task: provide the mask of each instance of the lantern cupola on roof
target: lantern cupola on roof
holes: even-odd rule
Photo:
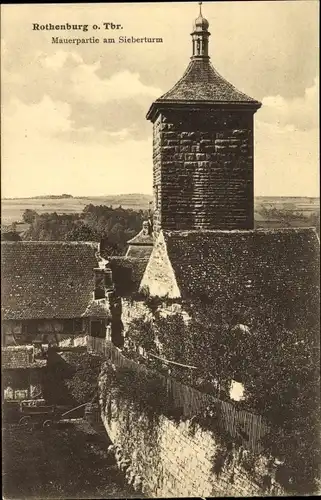
[[[208,41],[210,34],[208,31],[209,26],[209,22],[203,17],[201,8],[202,2],[199,3],[200,8],[199,17],[195,20],[192,34],[193,52],[192,59],[197,58],[208,58]]]

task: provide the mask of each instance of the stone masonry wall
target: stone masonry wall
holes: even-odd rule
[[[155,208],[154,221],[154,230],[165,229],[248,229],[254,228],[253,162],[253,112],[245,110],[237,111],[214,109],[163,111],[154,124],[154,134],[153,147]]]
[[[154,202],[153,225],[154,231],[156,232],[160,229],[160,225],[161,193],[161,167],[162,155],[161,157],[162,149],[162,136],[163,134],[162,129],[163,125],[161,116],[159,116],[155,122],[153,126],[153,182]]]
[[[137,319],[141,319],[145,320],[153,318],[151,312],[143,301],[138,301],[132,302],[123,297],[122,302],[122,321],[124,328],[124,336],[130,335],[130,324],[133,320]]]
[[[278,495],[282,494],[282,490],[268,470],[267,461],[264,457],[257,457],[254,468],[256,472],[248,472],[238,459],[237,452],[233,453],[232,459],[217,473],[213,469],[213,458],[219,446],[210,433],[197,428],[195,433],[191,432],[189,422],[175,423],[162,416],[152,425],[143,414],[138,416],[136,411],[131,412],[128,406],[123,407],[119,400],[112,400],[111,396],[103,397],[102,389],[100,393],[101,414],[103,423],[116,451],[116,457],[120,467],[126,465],[126,477],[129,483],[138,484],[145,495],[156,498],[185,497],[232,496],[248,496]]]

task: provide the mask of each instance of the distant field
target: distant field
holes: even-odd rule
[[[59,214],[81,213],[85,206],[90,204],[97,205],[102,205],[113,206],[115,209],[121,205],[124,209],[132,209],[137,210],[144,209],[148,209],[149,203],[152,199],[152,196],[146,195],[121,195],[117,196],[93,197],[56,199],[42,198],[1,199],[1,220],[2,224],[9,224],[21,221],[23,212],[27,209],[32,209],[40,214],[49,212],[56,212]]]
[[[255,197],[255,205],[257,209],[263,205],[267,208],[272,208],[281,209],[285,211],[293,212],[294,211],[303,213],[305,215],[309,215],[314,212],[319,212],[319,198],[315,198],[297,197],[298,198],[290,197]]]
[[[53,199],[47,198],[36,198],[4,199],[1,203],[1,220],[2,224],[9,224],[21,221],[23,212],[27,209],[32,209],[39,213],[56,212],[59,214],[69,214],[82,212],[83,208],[88,204],[113,206],[115,208],[121,206],[126,209],[140,210],[139,209],[147,210],[152,199],[152,195],[136,194],[130,194],[126,195],[93,197],[81,197]],[[257,212],[263,204],[267,208],[276,208],[291,212],[294,211],[300,212],[306,216],[319,211],[319,198],[303,198],[277,197],[255,197],[255,208]]]

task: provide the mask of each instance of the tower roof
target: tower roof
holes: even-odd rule
[[[262,106],[260,102],[250,97],[236,88],[218,73],[210,61],[207,51],[208,43],[208,38],[210,34],[207,30],[208,24],[207,20],[203,18],[201,12],[199,18],[195,21],[194,32],[192,33],[193,45],[193,54],[190,62],[182,77],[173,87],[154,102],[151,106],[147,114],[146,118],[153,121],[155,119],[157,111],[164,108],[188,105],[193,105],[234,106],[240,106],[249,108],[256,110]]]
[[[217,72],[209,60],[193,59],[189,64],[181,79],[175,84],[173,88],[163,95],[157,101],[169,100],[178,101],[203,101],[217,103],[247,103],[260,105],[260,103],[237,89]]]

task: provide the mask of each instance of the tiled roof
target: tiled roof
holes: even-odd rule
[[[293,295],[299,288],[301,293],[311,293],[311,287],[318,285],[319,254],[319,244],[317,235],[314,229],[288,229],[246,231],[163,231],[168,255],[173,268],[179,288],[183,296],[207,296],[214,299],[218,294],[227,292],[231,295],[238,290],[245,292],[254,288],[256,293],[263,297],[269,291],[279,296],[284,293]]]
[[[313,318],[319,309],[319,242],[315,229],[290,229],[235,231],[164,231],[166,250],[171,263],[182,298],[187,299],[208,301],[217,307],[228,303],[232,306],[235,302],[251,305],[255,303],[268,304],[277,304],[277,309],[286,311],[295,318],[299,314]]]
[[[2,348],[1,355],[1,361],[2,369],[17,369],[38,368],[45,367],[47,363],[46,360],[34,360],[34,348],[31,346],[12,346],[10,347]]]
[[[142,229],[138,234],[131,239],[126,242],[130,245],[143,245],[152,246],[153,244],[153,236],[150,234],[145,234],[144,230]]]
[[[223,104],[232,104],[247,105],[256,108],[260,107],[261,103],[235,88],[235,87],[221,76],[213,66],[209,59],[193,59],[189,64],[181,79],[175,84],[173,88],[156,100],[148,112],[147,117],[149,119],[153,113],[153,111],[157,105],[176,103],[200,103]]]
[[[140,283],[148,262],[148,258],[135,258],[124,256],[126,257],[110,257],[110,267],[112,271],[112,275],[115,288],[116,294],[122,296],[127,296],[134,292],[138,291]]]
[[[94,285],[94,275],[93,268],[97,267],[97,259],[95,255],[99,245],[95,243],[71,242],[44,242],[25,241],[21,242],[1,242],[2,290],[2,319],[11,320],[66,318],[74,318],[83,316],[93,297]]]
[[[129,246],[128,251],[127,249],[126,257],[141,258],[149,258],[153,247],[153,236],[150,234],[145,234],[145,231],[142,229],[137,235],[127,242]]]

